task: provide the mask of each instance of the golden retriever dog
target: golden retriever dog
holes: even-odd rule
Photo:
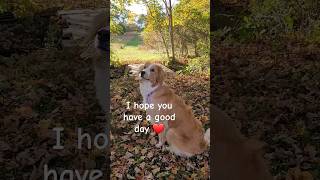
[[[213,126],[213,142],[214,140],[213,156],[214,160],[213,165],[213,179],[216,180],[272,180],[273,178],[267,169],[269,169],[264,160],[262,156],[262,151],[264,144],[258,141],[244,137],[240,132],[235,126],[232,120],[222,111],[216,107],[212,106]]]
[[[177,155],[189,157],[201,153],[206,150],[210,143],[210,129],[205,133],[201,122],[194,117],[191,107],[185,104],[184,100],[174,93],[174,91],[164,84],[165,74],[161,66],[156,64],[146,63],[140,73],[140,91],[143,97],[143,102],[149,104],[154,104],[154,109],[146,109],[147,117],[149,114],[152,123],[162,123],[165,127],[163,132],[159,134],[159,143],[155,146],[159,147],[163,146],[166,141],[169,145],[169,150]],[[175,120],[156,120],[157,114],[159,118],[160,115],[169,116],[175,115]],[[172,109],[159,109],[157,105],[164,104],[172,105]]]
[[[94,17],[87,35],[81,44],[81,46],[85,46],[87,48],[81,53],[80,57],[84,59],[92,59],[95,73],[94,81],[96,89],[96,96],[100,106],[104,112],[108,112],[107,98],[107,94],[109,87],[107,83],[108,73],[107,67],[108,59],[110,52],[109,45],[110,37],[110,33],[109,26],[107,20],[109,17],[107,11],[101,11]]]

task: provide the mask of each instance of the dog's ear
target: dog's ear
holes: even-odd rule
[[[156,65],[155,67],[156,71],[156,77],[155,81],[156,79],[156,84],[162,84],[165,78],[165,73],[161,66]]]
[[[146,62],[143,67],[143,69],[144,69],[151,65],[151,63],[150,62]]]

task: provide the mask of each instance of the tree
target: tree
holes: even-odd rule
[[[157,32],[162,40],[164,46],[169,60],[174,61],[176,60],[176,51],[180,50],[180,55],[187,56],[189,52],[190,46],[193,46],[195,56],[207,55],[209,52],[209,43],[210,21],[210,0],[180,0],[178,4],[172,7],[172,0],[143,0],[143,3],[147,6],[148,10],[146,21],[146,26],[144,30],[145,36],[153,34]],[[171,48],[172,58],[170,58],[169,50]],[[154,41],[157,40],[154,38],[148,38]]]
[[[138,27],[139,28],[136,22],[137,14],[136,14],[132,12],[128,12],[128,14],[126,22],[126,32],[134,31],[138,31]]]
[[[138,17],[137,22],[136,22],[140,29],[140,31],[144,28],[146,19],[146,15],[142,14],[141,13]]]
[[[172,54],[172,61],[175,61],[175,56],[174,45],[173,24],[172,9],[172,5],[171,0],[163,0],[163,2],[165,6],[166,13],[168,18],[169,23],[168,30],[169,28],[169,33],[171,42]]]
[[[185,51],[185,48],[188,48],[188,44],[191,44],[193,47],[195,56],[200,56],[209,52],[209,43],[210,21],[210,4],[209,0],[180,0],[180,3],[175,6],[174,11],[175,22],[174,26],[176,31],[177,39],[179,40],[181,48],[180,51]]]
[[[126,21],[128,18],[128,10],[124,7],[132,1],[129,0],[112,0],[110,4],[110,13],[111,11],[110,18],[110,29],[111,33],[117,34],[121,34],[125,32],[125,29]]]
[[[161,38],[163,44],[166,51],[167,57],[170,60],[169,49],[166,37],[165,28],[167,27],[165,14],[162,12],[162,8],[158,1],[154,0],[143,0],[143,2],[146,6],[148,10],[148,12],[146,18],[146,26],[144,30],[145,33],[156,32],[158,33]]]

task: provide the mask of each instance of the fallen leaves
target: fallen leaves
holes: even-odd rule
[[[314,54],[320,52],[320,46],[314,46],[311,47],[302,43],[280,42],[283,47],[282,49],[272,49],[272,43],[264,42],[236,43],[229,45],[222,42],[213,46],[215,62],[214,78],[211,83],[214,93],[212,97],[214,104],[220,107],[241,124],[241,131],[247,136],[256,136],[268,144],[265,157],[270,163],[271,171],[274,176],[279,176],[284,178],[284,172],[287,172],[290,167],[299,166],[304,171],[308,171],[319,180],[319,145],[320,135],[319,131],[320,125],[318,116],[320,107],[320,86],[319,71],[320,65],[319,56]]]
[[[143,179],[208,179],[209,175],[209,168],[208,163],[209,159],[209,155],[208,151],[192,158],[185,158],[174,155],[164,148],[156,148],[157,138],[154,133],[149,134],[134,133],[133,129],[136,123],[135,121],[130,122],[123,121],[122,117],[124,112],[132,114],[144,114],[145,112],[138,109],[133,109],[127,112],[126,107],[126,101],[141,103],[142,98],[138,89],[139,85],[137,81],[130,77],[125,76],[121,69],[111,70],[111,77],[118,77],[111,80],[111,113],[112,119],[111,123],[113,128],[111,130],[114,137],[111,146],[111,156],[112,162],[111,167],[112,171],[111,178]],[[187,103],[192,106],[195,116],[201,120],[204,126],[209,126],[209,101],[210,97],[209,82],[207,78],[196,76],[178,75],[173,78],[167,79],[166,83],[175,90],[177,94],[184,98]],[[152,127],[149,123],[141,121],[140,125]]]
[[[21,116],[25,118],[32,118],[33,114],[33,110],[32,107],[28,106],[23,106],[21,107],[16,109],[16,112]]]
[[[39,128],[38,135],[41,137],[47,137],[49,133],[50,120],[40,120],[39,124]]]
[[[98,132],[104,132],[106,126],[106,122],[105,118],[97,118],[101,115],[101,111],[95,97],[94,78],[94,71],[91,67],[91,61],[86,61],[79,58],[76,51],[58,51],[54,49],[43,49],[37,50],[30,54],[21,56],[16,55],[6,61],[13,61],[16,63],[9,63],[5,66],[0,66],[0,86],[7,85],[6,89],[1,89],[1,96],[5,97],[5,106],[0,103],[0,169],[1,167],[0,175],[1,179],[30,179],[35,180],[42,179],[44,163],[57,169],[77,169],[94,168],[101,169],[106,174],[107,153],[99,151],[85,149],[77,150],[77,142],[76,127],[81,127],[91,134],[95,134]],[[55,127],[63,127],[64,129],[62,142],[64,146],[64,150],[54,150],[53,147],[56,143],[56,133],[51,129]],[[2,84],[3,80],[10,82]]]
[[[307,171],[301,171],[301,169],[297,167],[295,168],[293,168],[289,169],[288,173],[286,177],[286,180],[312,180],[314,179],[311,173]]]

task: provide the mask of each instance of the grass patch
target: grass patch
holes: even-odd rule
[[[156,52],[157,51],[147,50],[143,50],[138,47],[131,46],[127,46],[123,48],[112,48],[120,45],[115,44],[111,44],[111,47],[113,51],[115,56],[121,64],[126,63],[140,62],[155,61],[165,61],[167,60],[164,54]]]
[[[165,53],[159,52],[155,50],[151,50],[142,48],[143,44],[143,42],[140,36],[140,33],[134,32],[130,32],[121,36],[117,36],[113,42],[111,42],[111,51],[113,52],[112,61],[113,62],[117,62],[117,64],[141,63],[144,63],[148,61],[157,62],[163,62],[167,61],[167,59]]]
[[[126,43],[126,46],[132,46],[137,47],[142,44],[142,40],[139,35],[137,35],[135,36]]]

